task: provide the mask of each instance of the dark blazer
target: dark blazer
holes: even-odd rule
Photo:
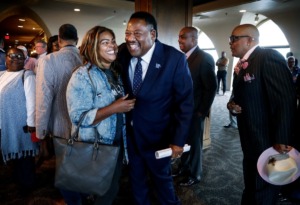
[[[128,114],[126,119],[127,123],[127,137],[130,145],[135,145],[140,153],[151,152],[169,147],[169,144],[174,144],[180,146],[184,145],[187,137],[192,116],[193,104],[192,81],[185,56],[180,52],[172,47],[161,43],[157,40],[154,52],[147,71],[145,78],[139,91],[135,97],[136,101],[134,109]],[[118,59],[123,67],[122,75],[125,89],[125,93],[129,93],[130,96],[133,97],[131,84],[128,73],[128,70],[131,57],[126,47],[124,46],[119,52]]]
[[[233,88],[233,100],[236,104],[240,105],[242,109],[242,113],[237,115],[238,124],[242,147],[245,158],[257,159],[262,152],[276,143],[293,145],[293,124],[296,108],[296,100],[295,89],[290,72],[288,68],[285,60],[281,54],[274,50],[257,47],[249,57],[247,61],[249,66],[245,69],[241,68],[240,72],[234,81]],[[244,79],[248,72],[250,78]]]
[[[193,82],[194,102],[194,113],[200,112],[203,116],[207,116],[214,99],[216,93],[217,87],[217,83],[215,71],[215,65],[214,60],[211,55],[203,51],[197,46],[188,59],[188,63],[190,70]]]

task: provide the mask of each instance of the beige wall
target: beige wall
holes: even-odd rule
[[[233,66],[233,59],[228,42],[228,38],[230,35],[234,27],[242,23],[252,23],[251,21],[246,19],[240,18],[232,19],[224,24],[224,22],[221,23],[215,22],[211,24],[207,23],[204,23],[205,20],[193,23],[193,25],[199,28],[209,36],[213,42],[217,51],[219,56],[222,50],[226,51],[229,62],[227,78],[227,91],[232,89]],[[268,18],[272,20],[276,24],[279,26],[285,35],[290,45],[291,50],[298,59],[300,59],[300,37],[299,39],[300,27],[296,25],[298,25],[298,16],[297,12],[289,12],[291,13],[273,14],[269,13],[263,14]]]
[[[115,31],[117,43],[120,44],[124,41],[124,33],[126,26],[123,25],[123,22],[128,20],[130,16],[134,11],[134,3],[131,4],[122,8],[110,8],[100,9],[99,7],[91,5],[77,5],[81,10],[82,12],[76,14],[73,10],[74,6],[70,7],[69,4],[58,1],[51,1],[51,4],[40,1],[41,3],[31,6],[7,6],[1,3],[0,4],[0,21],[12,15],[18,14],[22,14],[31,18],[37,22],[45,31],[48,37],[49,36],[57,34],[59,26],[65,23],[71,23],[78,29],[79,39],[79,46],[83,36],[87,30],[96,25],[107,26]],[[228,76],[228,83],[227,87],[231,88],[233,59],[228,44],[228,37],[235,26],[240,24],[241,18],[228,18],[228,21],[221,23],[217,21],[208,22],[208,24],[204,18],[202,21],[193,21],[193,25],[199,28],[209,36],[213,42],[219,55],[221,51],[225,50],[230,60]],[[178,41],[177,43],[179,29],[187,17],[183,16],[169,15],[172,10],[176,14],[176,6],[172,5],[169,10],[163,7],[155,7],[157,14],[159,39],[163,42],[178,48]],[[285,34],[293,52],[296,57],[300,58],[300,37],[299,39],[300,28],[298,25],[298,12],[291,12],[287,13],[264,13],[262,14],[272,19],[282,30]],[[167,27],[172,24],[178,25],[178,32],[175,28],[171,30]],[[178,18],[182,21],[180,23]],[[163,11],[159,10],[163,8]]]

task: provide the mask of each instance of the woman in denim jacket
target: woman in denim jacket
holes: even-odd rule
[[[107,193],[102,196],[97,196],[95,204],[107,205],[111,205],[118,192],[118,182],[121,174],[123,155],[127,161],[125,130],[125,117],[124,113],[129,111],[134,108],[135,100],[127,100],[128,95],[124,96],[124,92],[120,74],[120,67],[115,61],[118,49],[115,39],[115,33],[110,29],[100,26],[96,26],[87,32],[82,42],[80,49],[80,53],[83,57],[84,65],[75,69],[68,84],[67,91],[67,102],[69,114],[73,125],[71,130],[75,130],[81,115],[87,111],[80,128],[79,133],[80,140],[87,141],[94,141],[94,137],[98,135],[98,139],[101,143],[120,145],[120,150],[119,159],[115,171],[111,186]]]

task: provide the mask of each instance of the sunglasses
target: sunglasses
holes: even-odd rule
[[[12,59],[24,60],[24,56],[20,54],[10,53],[6,55],[8,56],[8,57]]]
[[[237,41],[242,38],[247,38],[245,37],[249,38],[253,38],[250,36],[245,35],[239,36],[231,35],[229,38],[229,42],[232,43],[236,42]]]

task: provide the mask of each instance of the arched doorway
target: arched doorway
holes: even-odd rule
[[[1,27],[0,35],[5,38],[5,48],[14,47],[20,45],[27,46],[28,50],[32,50],[34,45],[34,41],[38,39],[43,39],[47,42],[47,37],[51,35],[47,27],[44,23],[42,19],[32,10],[25,6],[15,6],[7,9],[3,12],[1,12],[0,17],[0,29]]]

